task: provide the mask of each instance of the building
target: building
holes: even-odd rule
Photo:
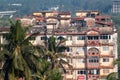
[[[56,37],[57,38],[62,37],[67,39],[67,40],[63,45],[70,47],[64,52],[63,53],[70,57],[66,59],[69,63],[69,64],[73,66],[73,69],[69,69],[68,66],[64,65],[65,69],[66,67],[67,73],[65,74],[63,74],[63,80],[105,80],[106,76],[111,73],[113,72],[117,72],[117,67],[113,65],[113,62],[116,58],[117,60],[117,32],[110,17],[111,16],[107,16],[101,15],[95,12],[95,13],[91,11],[90,13],[95,14],[93,18],[93,16],[88,16],[80,17],[82,16],[71,17],[71,14],[66,12],[57,12],[57,16],[53,16],[52,14],[54,13],[50,12],[49,13],[50,15],[46,17],[45,16],[43,17],[37,15],[42,15],[40,14],[34,15],[34,19],[35,17],[37,21],[38,20],[43,24],[46,24],[42,26],[35,27],[35,25],[29,29],[28,34],[35,33],[33,32],[39,31],[40,33],[40,35],[35,36],[35,37],[32,41],[31,39],[32,44],[37,45],[44,45],[45,37],[50,37],[51,35],[55,35]],[[49,23],[51,22],[51,26],[54,26],[55,26],[55,28],[53,27],[51,29],[50,24],[48,27],[48,21]],[[57,24],[52,24],[55,21],[59,22],[58,23],[58,27]],[[47,32],[44,31],[44,28],[47,27]],[[49,12],[44,12],[44,15],[45,15]],[[42,24],[37,24],[37,25],[41,25]],[[82,11],[79,12],[82,13]],[[75,13],[78,14],[78,12]],[[65,27],[64,25],[65,22]],[[62,27],[61,25],[62,23]]]
[[[78,17],[94,17],[100,14],[99,11],[93,11],[89,10],[85,11],[81,10],[83,11],[76,11],[76,14],[74,14]]]
[[[117,59],[117,32],[114,27],[114,25],[112,21],[110,16],[104,15],[99,15],[101,14],[97,11],[77,11],[76,13],[76,17],[72,17],[71,19],[69,15],[69,19],[68,24],[70,25],[64,26],[64,23],[62,27],[60,25],[55,29],[54,30],[54,34],[57,38],[59,37],[63,37],[67,39],[67,40],[64,44],[64,45],[69,47],[69,49],[64,52],[65,54],[69,56],[69,57],[70,58],[66,59],[73,67],[73,69],[71,71],[66,65],[65,68],[67,69],[67,73],[62,75],[64,76],[64,80],[105,80],[106,76],[111,73],[113,72],[117,72],[117,67],[116,67],[112,64],[115,59]],[[43,37],[45,37],[43,33],[41,31],[41,35],[36,36],[35,41],[33,41],[33,44],[36,45],[42,44],[44,42]],[[64,18],[67,23],[66,15],[61,18],[58,19],[61,19],[57,21],[61,21]],[[50,37],[52,34],[52,32],[48,31],[47,33],[47,37]],[[59,12],[58,13],[59,15]],[[84,16],[81,16],[82,15]]]
[[[112,12],[115,13],[120,13],[120,0],[113,0],[112,3],[113,1],[112,8]]]

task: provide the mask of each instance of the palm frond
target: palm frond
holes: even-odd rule
[[[118,77],[118,73],[114,72],[112,73],[111,73],[107,76],[107,80],[119,80],[117,79]]]
[[[64,64],[68,65],[69,69],[73,69],[73,66],[68,63],[68,62],[63,59],[60,59],[61,63]]]

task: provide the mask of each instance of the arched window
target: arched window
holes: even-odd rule
[[[99,54],[99,50],[96,48],[91,48],[88,50],[88,54],[91,55],[98,55]]]

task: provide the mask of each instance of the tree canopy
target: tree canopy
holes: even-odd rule
[[[111,11],[112,5],[112,0],[1,0],[0,3],[0,10],[16,10],[18,14],[30,14],[35,11],[35,12],[38,11],[49,10],[51,8],[55,7],[59,7],[59,10],[62,11],[70,11],[74,13],[77,10],[98,10],[102,12],[103,13],[107,13]],[[17,5],[20,4],[22,5]]]

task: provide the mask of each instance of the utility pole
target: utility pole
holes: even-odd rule
[[[88,58],[87,55],[88,54],[87,47],[88,43],[87,42],[87,36],[85,36],[85,48],[86,46],[85,53],[85,66],[86,76],[86,80],[88,80],[88,69],[87,58]]]
[[[44,19],[44,26],[43,24],[44,32],[44,42],[46,47],[48,47],[47,44],[47,28],[46,23],[47,25],[46,19],[46,15],[45,14],[47,13],[43,12],[42,14]]]
[[[45,39],[44,40],[46,48],[47,46],[47,31],[46,20],[44,22],[44,35]]]

